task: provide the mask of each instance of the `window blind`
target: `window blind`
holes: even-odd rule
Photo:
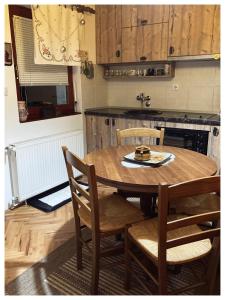
[[[44,65],[38,65],[34,64],[34,48],[33,35],[32,20],[30,19],[17,16],[13,16],[13,20],[17,57],[18,74],[19,80],[21,86],[45,86],[68,85],[68,74],[66,66]]]

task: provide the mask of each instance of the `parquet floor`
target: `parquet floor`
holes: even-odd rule
[[[68,240],[74,235],[74,225],[72,203],[70,202],[53,212],[47,213],[40,211],[30,206],[22,206],[12,210],[7,211],[5,215],[5,282],[6,284],[22,273],[28,268]]]
[[[39,261],[68,240],[75,234],[72,203],[71,202],[50,213],[46,213],[30,206],[25,205],[17,208],[14,210],[8,210],[5,214],[5,283],[7,284],[18,276],[34,264]],[[99,184],[98,185],[98,190],[99,194],[106,193],[112,193],[115,189]]]

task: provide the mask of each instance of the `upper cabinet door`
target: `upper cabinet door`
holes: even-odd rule
[[[122,62],[129,62],[152,61],[156,61],[167,60],[167,53],[168,31],[168,23],[161,23],[157,24],[126,28],[122,28]]]
[[[117,63],[121,62],[121,6],[117,5],[96,5],[96,60],[98,64]]]
[[[169,6],[167,5],[123,5],[122,8],[122,27],[130,27],[144,25],[157,23],[168,22],[169,16]]]
[[[170,8],[169,29],[169,33],[168,56],[204,55],[220,53],[220,5],[172,5]]]
[[[215,10],[214,23],[213,28],[212,45],[212,53],[220,53],[220,7],[219,5],[215,5]]]

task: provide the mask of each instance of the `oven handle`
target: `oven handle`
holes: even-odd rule
[[[216,127],[214,127],[213,130],[213,134],[214,136],[218,136],[219,134],[219,129]]]

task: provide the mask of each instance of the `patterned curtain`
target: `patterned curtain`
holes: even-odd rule
[[[87,60],[87,52],[80,49],[80,41],[84,32],[84,25],[81,25],[80,19],[84,17],[75,10],[72,10],[70,6],[60,5],[32,5],[33,30],[34,34],[34,60],[35,64],[53,64],[57,65],[80,66],[81,61]]]

